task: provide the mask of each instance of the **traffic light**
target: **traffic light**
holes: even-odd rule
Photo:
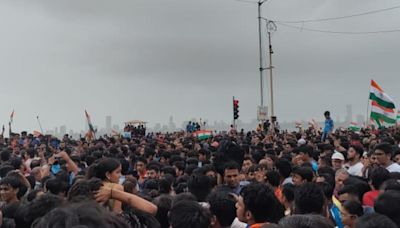
[[[239,113],[238,115],[239,111],[239,107],[238,103],[239,105],[239,100],[235,99],[233,101],[233,112],[234,116],[233,114],[235,120],[239,118]]]

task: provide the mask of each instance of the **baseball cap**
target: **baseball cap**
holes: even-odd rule
[[[298,146],[305,145],[306,144],[306,140],[302,138],[298,140]]]
[[[335,152],[332,156],[331,158],[332,160],[336,159],[344,161],[345,159],[343,154],[339,152]]]

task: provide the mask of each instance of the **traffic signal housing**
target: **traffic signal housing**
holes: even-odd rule
[[[233,112],[234,120],[238,119],[239,117],[239,113],[238,115],[239,111],[239,107],[238,103],[239,105],[239,100],[235,99],[233,101]]]

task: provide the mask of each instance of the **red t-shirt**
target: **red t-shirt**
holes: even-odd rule
[[[375,200],[378,196],[380,192],[378,191],[380,190],[373,190],[375,191],[370,191],[364,194],[363,198],[363,202],[362,202],[364,206],[374,207],[374,202]]]

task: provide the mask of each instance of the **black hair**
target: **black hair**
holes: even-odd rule
[[[84,160],[88,166],[91,166],[96,160],[96,158],[95,157],[91,155],[87,155]]]
[[[324,194],[322,190],[319,186],[314,183],[307,182],[309,183],[305,183],[297,188],[296,187],[295,194],[295,214],[321,214],[322,212],[323,207],[324,203]]]
[[[21,168],[21,166],[23,163],[22,159],[18,157],[15,157],[11,159],[10,162],[10,163],[14,168],[15,169],[17,170]]]
[[[169,217],[170,221],[171,227],[176,228],[209,228],[211,221],[211,217],[208,211],[200,206],[197,202],[193,201],[183,200],[173,205],[170,211]]]
[[[358,176],[349,176],[344,182],[344,184],[345,186],[350,185],[354,185],[354,186],[357,190],[358,194],[358,198],[362,203],[363,196],[365,193],[371,190],[371,188],[367,181],[365,179]]]
[[[187,192],[187,182],[180,182],[182,183],[177,183],[175,187],[174,185],[174,190],[176,194],[184,193]]]
[[[347,194],[345,193],[352,195],[357,196],[355,197],[359,198],[359,190],[355,184],[347,184],[349,185],[345,185],[338,191],[338,195]]]
[[[344,202],[342,206],[352,215],[358,215],[356,216],[360,217],[364,214],[364,210],[360,202],[358,201],[353,200],[349,200],[349,201]]]
[[[315,183],[319,186],[320,186],[324,193],[325,198],[329,201],[331,200],[334,192],[334,186],[326,182],[318,182],[320,183]]]
[[[188,175],[192,175],[195,169],[196,170],[198,167],[199,166],[192,164],[188,165],[185,167],[184,173],[186,173]]]
[[[198,202],[197,199],[192,193],[188,192],[185,192],[178,194],[173,198],[172,205],[173,206],[178,203],[182,201],[193,201]]]
[[[189,165],[196,165],[197,167],[199,160],[196,158],[189,158],[186,160],[186,164]]]
[[[168,219],[168,213],[172,206],[172,197],[168,195],[161,195],[161,196],[156,198],[153,202],[157,207],[157,213],[155,217],[156,217],[160,224],[161,228],[169,228],[170,226]]]
[[[99,164],[94,164],[90,167],[87,176],[88,174],[88,179],[94,177],[98,178],[102,180],[106,180],[107,179],[106,174],[108,172],[112,172],[122,165],[121,164],[117,159],[113,158],[104,158],[97,163]]]
[[[258,183],[254,182],[256,183],[251,183],[243,188],[240,193],[243,198],[245,209],[251,212],[256,223],[266,222],[277,223],[284,215],[284,209],[276,197],[272,189],[262,183]]]
[[[158,192],[159,187],[158,180],[152,179],[148,179],[146,180],[145,180],[143,189],[146,190],[157,190]]]
[[[6,162],[7,160],[8,162],[10,158],[12,153],[10,150],[6,149],[7,150],[3,150],[0,154],[0,157],[1,161]]]
[[[307,145],[304,145],[297,148],[298,149],[297,152],[299,153],[303,153],[311,157],[313,156],[313,149],[312,147]]]
[[[371,181],[372,186],[376,189],[374,190],[379,190],[379,189],[384,182],[389,179],[390,179],[390,173],[386,168],[382,167],[377,167],[373,169],[372,170],[369,176]]]
[[[58,196],[52,194],[48,194],[44,194],[25,205],[19,208],[16,213],[16,218],[15,220],[16,224],[16,228],[20,228],[31,227],[31,224],[37,219],[44,216],[47,213],[53,209],[62,205],[64,200]]]
[[[18,199],[22,199],[21,198],[25,193],[27,189],[27,188],[19,178],[15,176],[6,176],[6,177],[0,180],[0,185],[10,186],[14,189],[18,189],[17,195],[16,195]]]
[[[274,170],[271,170],[266,172],[266,178],[269,184],[274,187],[279,187],[280,185],[280,176],[279,172]]]
[[[392,190],[390,190],[385,192],[378,196],[378,197],[375,201],[374,208],[376,212],[387,216],[399,226],[400,226],[400,203],[399,205],[400,199],[400,192]]]
[[[212,215],[215,215],[219,223],[222,227],[230,227],[236,217],[236,206],[235,208],[236,201],[230,193],[223,191],[216,191],[212,193],[209,195],[208,200],[210,207],[210,211]]]
[[[39,192],[43,192],[43,190],[39,189],[35,189],[31,190],[28,194],[27,197],[26,196],[28,202],[30,202],[37,198]]]
[[[82,201],[80,200],[94,199],[94,192],[98,190],[99,190],[102,185],[102,181],[100,179],[96,178],[91,178],[93,179],[85,180],[80,180],[73,184],[71,188],[69,190],[67,196],[68,201],[77,202]]]
[[[159,181],[159,189],[158,189],[160,194],[169,194],[171,192],[172,188],[173,181],[170,180],[170,178],[161,178]],[[169,175],[171,174],[166,174]]]
[[[324,114],[324,116],[330,116],[330,111],[325,111]]]
[[[225,164],[230,161],[234,161],[238,164],[239,168],[239,172],[242,165],[244,156],[244,151],[240,146],[239,144],[232,140],[228,139],[220,140],[220,144],[218,150],[215,154],[213,161],[213,164],[217,172],[221,175],[223,175],[225,167]]]
[[[350,148],[354,148],[354,149],[361,159],[362,155],[363,157],[364,149],[360,146],[356,145],[352,145],[348,147]]]
[[[44,183],[44,185],[46,190],[51,193],[57,195],[61,193],[66,193],[68,188],[68,184],[66,182],[59,180],[61,179],[55,178],[54,177],[49,179]]]
[[[146,212],[130,207],[126,209],[119,215],[121,216],[124,221],[128,223],[130,228],[144,228],[148,227],[155,228],[161,228],[160,224],[154,216]]]
[[[173,176],[174,177],[176,177],[176,171],[174,167],[170,166],[164,166],[161,170],[162,173],[164,173],[164,175],[167,174],[169,174]]]
[[[324,174],[328,174],[332,176],[333,177],[335,177],[335,170],[331,167],[319,167],[317,171],[318,175]]]
[[[355,228],[398,228],[398,227],[391,219],[384,215],[376,213],[370,213],[372,214],[367,214],[359,218],[356,224],[355,223]]]
[[[145,163],[143,164],[147,165],[147,161],[146,158],[142,157],[138,157],[135,159],[135,163],[140,162]]]
[[[27,153],[32,160],[35,156],[35,152],[36,153],[34,149],[32,148],[31,148],[27,150]]]
[[[174,166],[180,171],[184,171],[185,169],[185,162],[183,161],[175,161],[174,163],[173,161],[173,166]]]
[[[204,202],[211,191],[212,187],[211,183],[211,179],[207,176],[199,174],[193,174],[195,175],[191,175],[188,181],[188,189],[192,194],[196,196],[197,200],[200,202]]]
[[[288,160],[284,159],[277,159],[274,164],[277,169],[282,177],[285,178],[289,177],[292,171],[292,167],[290,162]]]
[[[205,149],[201,149],[197,152],[200,154],[202,154],[208,157],[210,155],[210,151]]]
[[[282,191],[282,195],[285,197],[288,202],[293,202],[294,200],[295,185],[291,184],[293,183],[288,183],[284,185],[283,186]]]
[[[224,164],[224,171],[228,169],[236,169],[240,171],[240,169],[239,164],[234,161],[230,161]]]
[[[312,169],[308,167],[298,166],[299,167],[295,167],[292,172],[293,174],[297,174],[301,177],[308,182],[311,182],[313,180],[314,174]]]
[[[323,174],[319,174],[318,177],[321,177],[325,179],[325,181],[323,182],[327,183],[332,186],[335,186],[335,180],[334,176],[329,175],[331,174],[325,173],[321,173]]]
[[[10,165],[6,164],[4,164],[0,166],[0,178],[4,178],[9,172],[14,170],[14,167]]]
[[[334,228],[334,227],[330,221],[326,218],[319,215],[316,215],[308,214],[306,215],[294,215],[283,218],[279,223],[279,227],[290,228],[317,228],[315,227],[322,228]]]
[[[37,221],[37,223],[32,227],[38,228],[55,227],[60,228],[79,227],[79,225],[84,225],[82,227],[88,227],[92,228],[99,227],[122,228],[129,227],[129,225],[123,220],[119,218],[115,215],[107,211],[95,202],[85,202],[81,203],[68,204],[65,206],[56,208],[48,213]]]
[[[30,166],[29,166],[31,170],[36,167],[40,167],[41,165],[41,160],[35,159],[33,159],[30,164]]]
[[[120,159],[119,160],[119,161],[121,165],[121,174],[123,175],[127,175],[129,171],[129,163],[126,159],[122,158]]]
[[[329,156],[320,156],[319,159],[326,165],[322,167],[332,167],[332,162],[331,155],[327,155]]]
[[[153,170],[157,173],[159,173],[160,169],[160,167],[159,166],[155,164],[150,164],[152,165],[148,165],[146,168],[146,170]]]
[[[374,151],[377,150],[382,150],[385,154],[389,154],[392,155],[392,145],[388,143],[384,142],[383,143],[377,144],[374,149]]]

